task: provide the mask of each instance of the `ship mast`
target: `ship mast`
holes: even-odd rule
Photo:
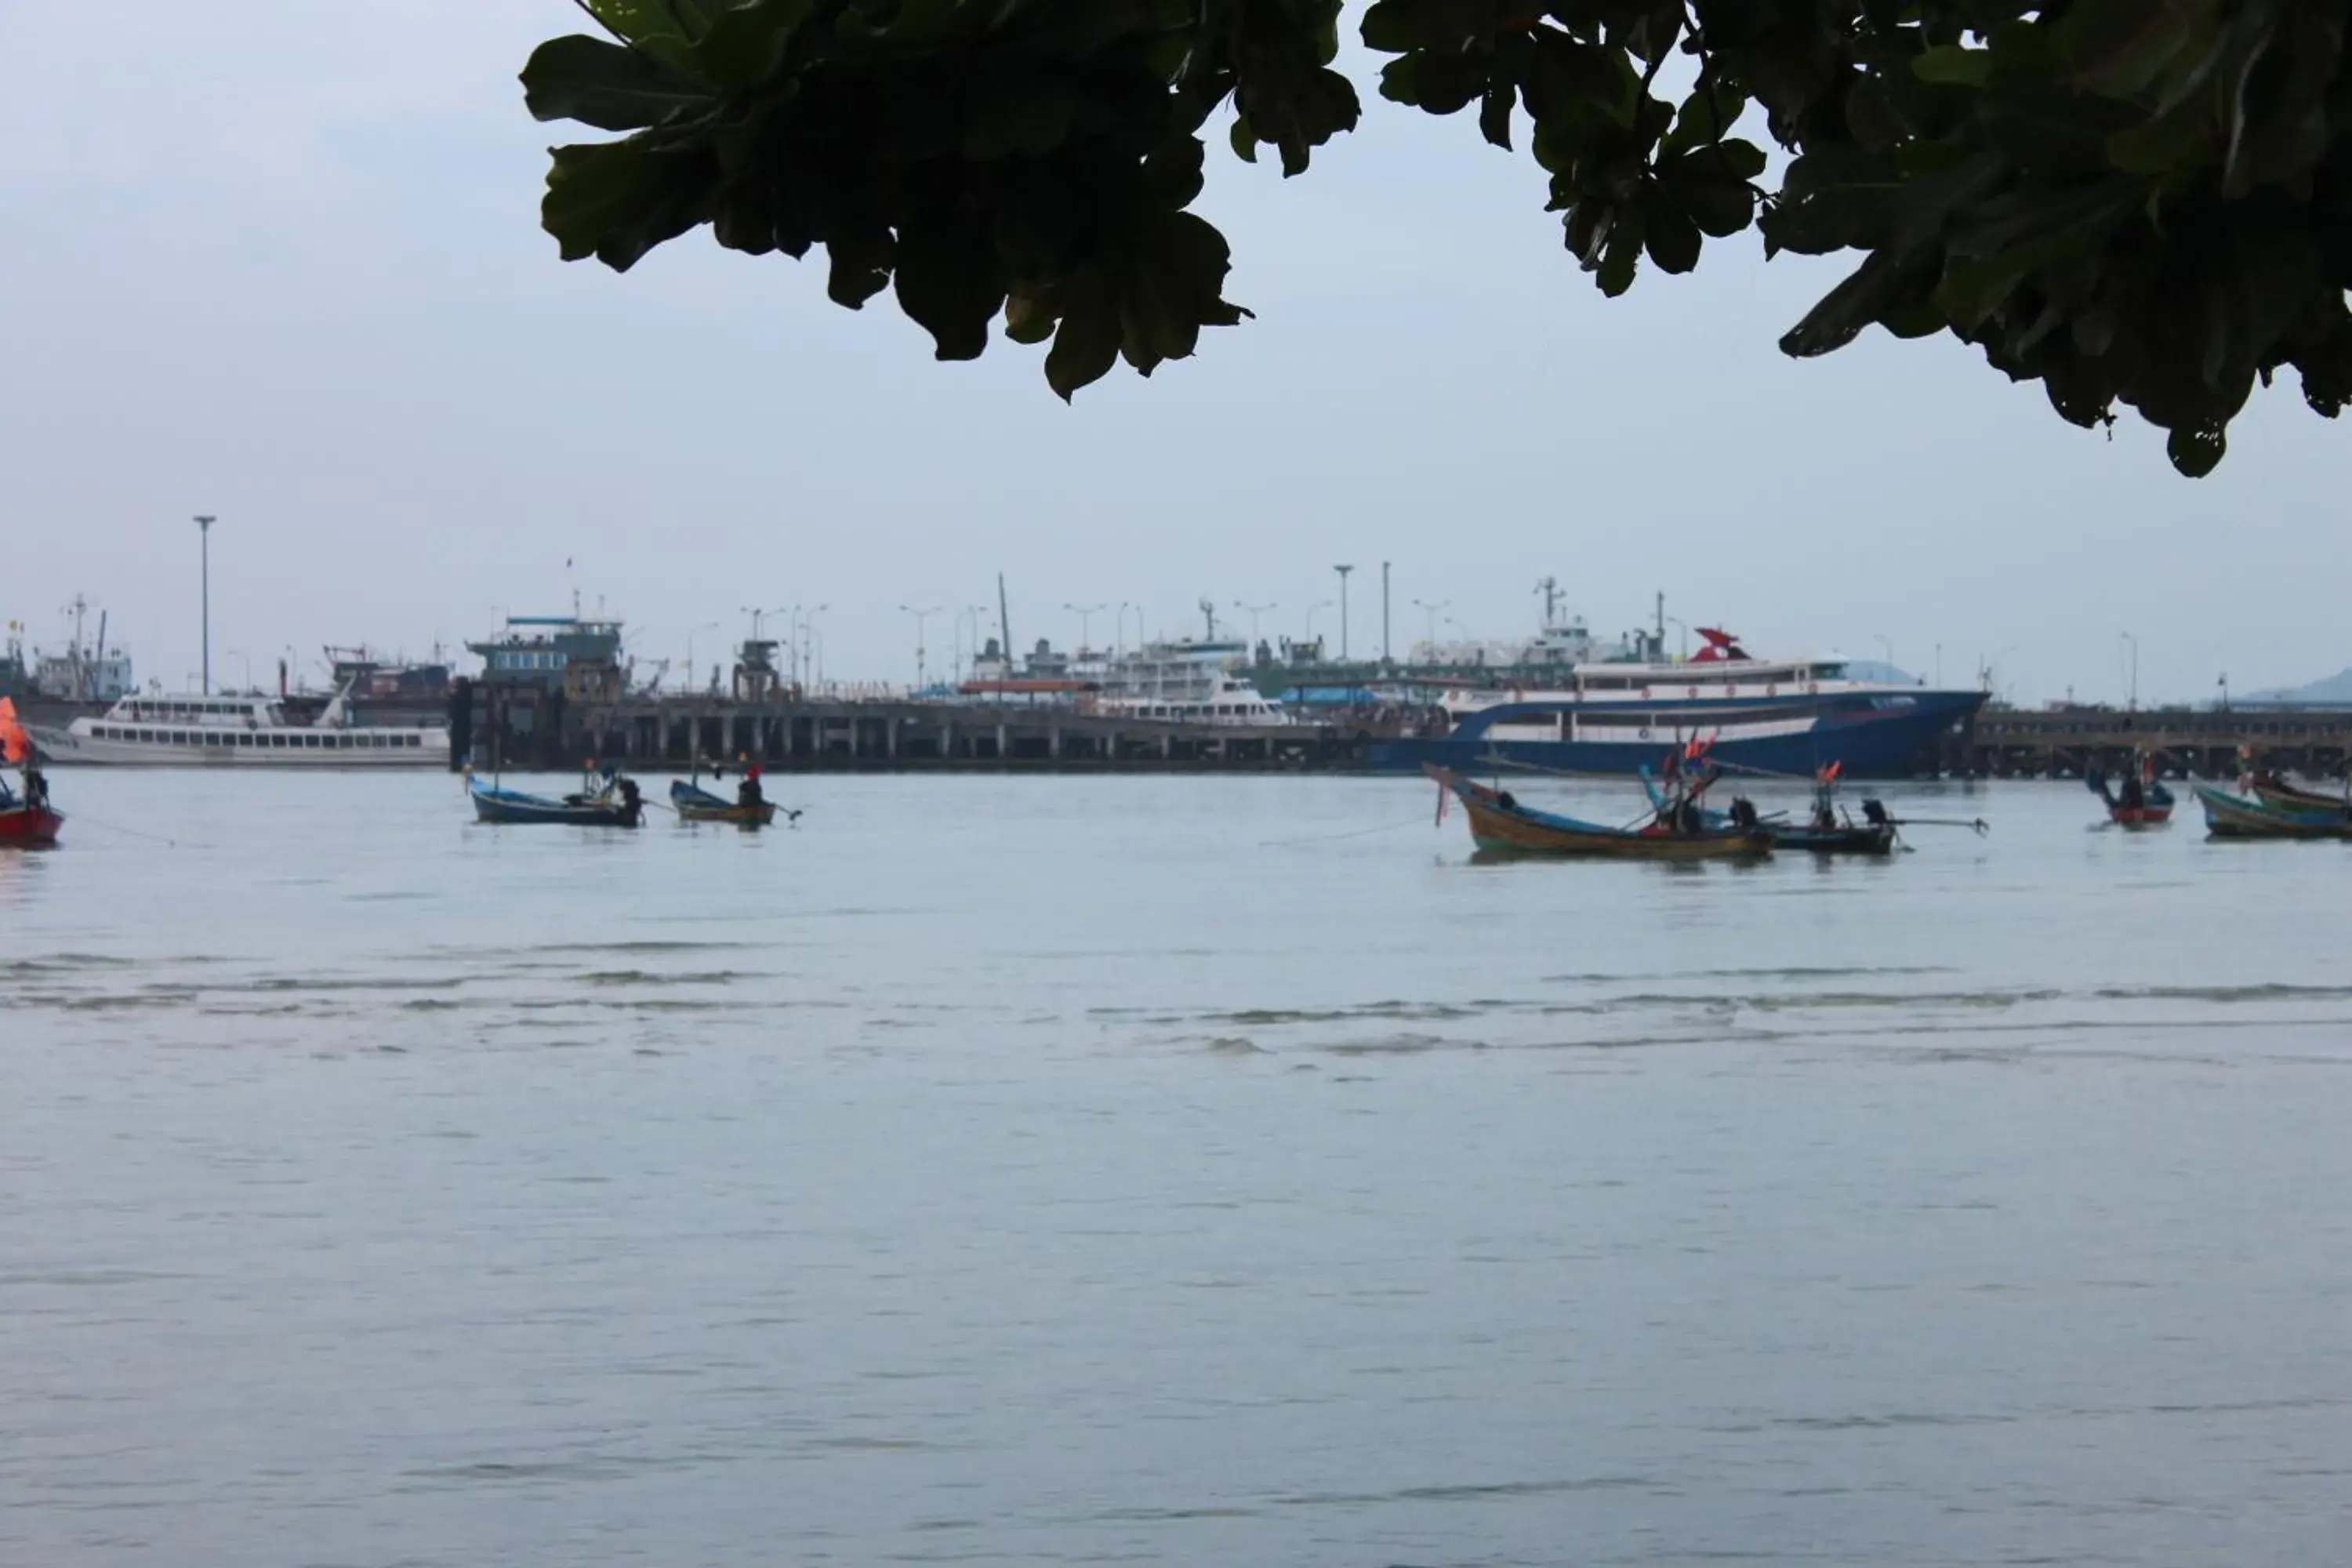
[[[1547,576],[1537,584],[1537,590],[1544,597],[1544,611],[1543,628],[1548,632],[1557,625],[1557,607],[1560,595],[1556,577]]]
[[[69,667],[72,676],[73,697],[76,701],[88,700],[88,678],[84,655],[83,632],[86,599],[79,593],[69,606],[75,617],[75,627],[69,651]]]

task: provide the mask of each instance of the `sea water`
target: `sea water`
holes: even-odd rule
[[[799,825],[754,834],[650,816],[642,831],[479,826],[448,777],[59,772],[65,847],[0,858],[0,1563],[395,1565],[1033,1563],[2343,1563],[2352,1543],[2352,846],[2209,843],[2189,817],[2157,833],[2110,831],[2079,786],[1903,787],[1899,815],[1988,820],[1990,833],[1921,826],[1890,862],[1780,858],[1758,865],[1479,864],[1422,781],[1314,777],[771,777]],[[1626,786],[1516,784],[1528,800],[1611,820],[1638,809]]]

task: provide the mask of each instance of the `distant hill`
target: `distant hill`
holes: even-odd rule
[[[2352,705],[2352,668],[2330,677],[2294,689],[2274,689],[2247,694],[2242,698],[2243,701],[2336,705]]]

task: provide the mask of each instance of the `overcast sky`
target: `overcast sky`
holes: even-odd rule
[[[546,145],[566,136],[527,117],[514,76],[534,43],[582,22],[562,0],[250,0],[229,7],[117,0],[0,9],[12,89],[0,101],[0,614],[58,643],[67,601],[85,593],[147,676],[178,686],[199,660],[196,512],[212,512],[215,674],[229,679],[332,640],[422,653],[582,595],[625,618],[641,659],[743,630],[742,607],[824,603],[829,675],[910,679],[914,626],[898,606],[980,605],[1007,574],[1016,639],[1075,637],[1074,605],[1140,603],[1153,633],[1198,631],[1198,600],[1273,602],[1264,630],[1294,634],[1354,562],[1353,647],[1378,651],[1380,561],[1393,561],[1393,643],[1422,635],[1421,598],[1481,634],[1531,630],[1547,574],[1599,630],[1645,623],[1660,590],[1671,616],[1734,628],[1758,651],[1880,654],[1958,684],[1989,657],[2019,698],[2123,696],[2127,631],[2138,634],[2144,700],[2306,679],[2352,664],[2340,572],[2346,432],[2308,414],[2290,385],[2256,397],[2217,477],[2179,479],[2147,426],[2081,433],[1951,340],[1867,340],[1823,362],[1788,361],[1773,345],[1838,268],[1713,245],[1700,272],[1603,300],[1565,256],[1533,161],[1486,148],[1467,117],[1437,121],[1382,101],[1366,71],[1367,121],[1291,183],[1213,151],[1205,212],[1234,242],[1231,296],[1258,314],[1145,383],[1121,368],[1066,408],[1044,385],[1037,352],[1001,342],[976,365],[941,365],[887,298],[853,315],[824,300],[822,263],[741,258],[689,236],[623,275],[560,260],[536,220]]]

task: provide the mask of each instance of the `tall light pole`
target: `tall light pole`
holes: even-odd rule
[[[1306,613],[1306,640],[1310,645],[1314,645],[1313,620],[1315,614],[1319,610],[1332,607],[1332,601],[1321,601],[1307,607]]]
[[[821,654],[823,646],[821,636],[816,630],[814,623],[816,616],[829,609],[829,605],[819,605],[807,609],[800,623],[803,657],[803,663],[812,684],[822,683]]]
[[[688,637],[687,667],[688,682],[687,689],[690,692],[696,689],[697,669],[694,654],[694,639],[700,630],[718,629],[719,622],[701,623],[689,630]]]
[[[970,654],[971,667],[976,679],[977,664],[982,653],[982,640],[986,619],[991,613],[990,606],[983,605],[967,605],[963,614],[970,616]]]
[[[912,607],[902,605],[899,610],[913,616],[916,622],[918,637],[916,650],[918,668],[917,689],[920,690],[927,681],[925,627],[929,616],[940,612],[940,606]]]
[[[1088,631],[1091,615],[1107,606],[1100,604],[1088,606],[1084,606],[1066,603],[1064,610],[1078,615],[1081,620],[1081,634],[1077,652],[1081,657],[1087,652],[1089,641]]]
[[[1383,559],[1381,565],[1382,603],[1381,638],[1381,660],[1384,667],[1391,662],[1391,563]]]
[[[1353,564],[1336,564],[1334,568],[1339,578],[1340,645],[1340,662],[1345,663],[1349,655],[1349,605],[1348,580]]]
[[[200,530],[202,605],[201,618],[203,648],[202,666],[202,688],[204,694],[210,695],[209,601],[208,542],[210,529],[217,519],[214,514],[196,514],[194,519]]]
[[[1450,601],[1427,602],[1416,598],[1412,601],[1412,605],[1423,610],[1426,617],[1426,639],[1430,658],[1433,663],[1436,661],[1436,625],[1439,613],[1450,606]]]
[[[1259,629],[1260,616],[1264,613],[1278,606],[1274,601],[1257,605],[1235,600],[1234,607],[1249,615],[1251,619],[1251,643],[1254,649],[1259,641]]]
[[[1681,658],[1683,662],[1687,662],[1689,651],[1688,643],[1689,630],[1688,624],[1679,617],[1666,616],[1665,621],[1678,628],[1681,633]]]
[[[2130,646],[2130,668],[2128,690],[2128,710],[2137,710],[2137,700],[2138,653],[2138,641],[2133,633],[2126,631],[2120,634],[2123,640]]]

